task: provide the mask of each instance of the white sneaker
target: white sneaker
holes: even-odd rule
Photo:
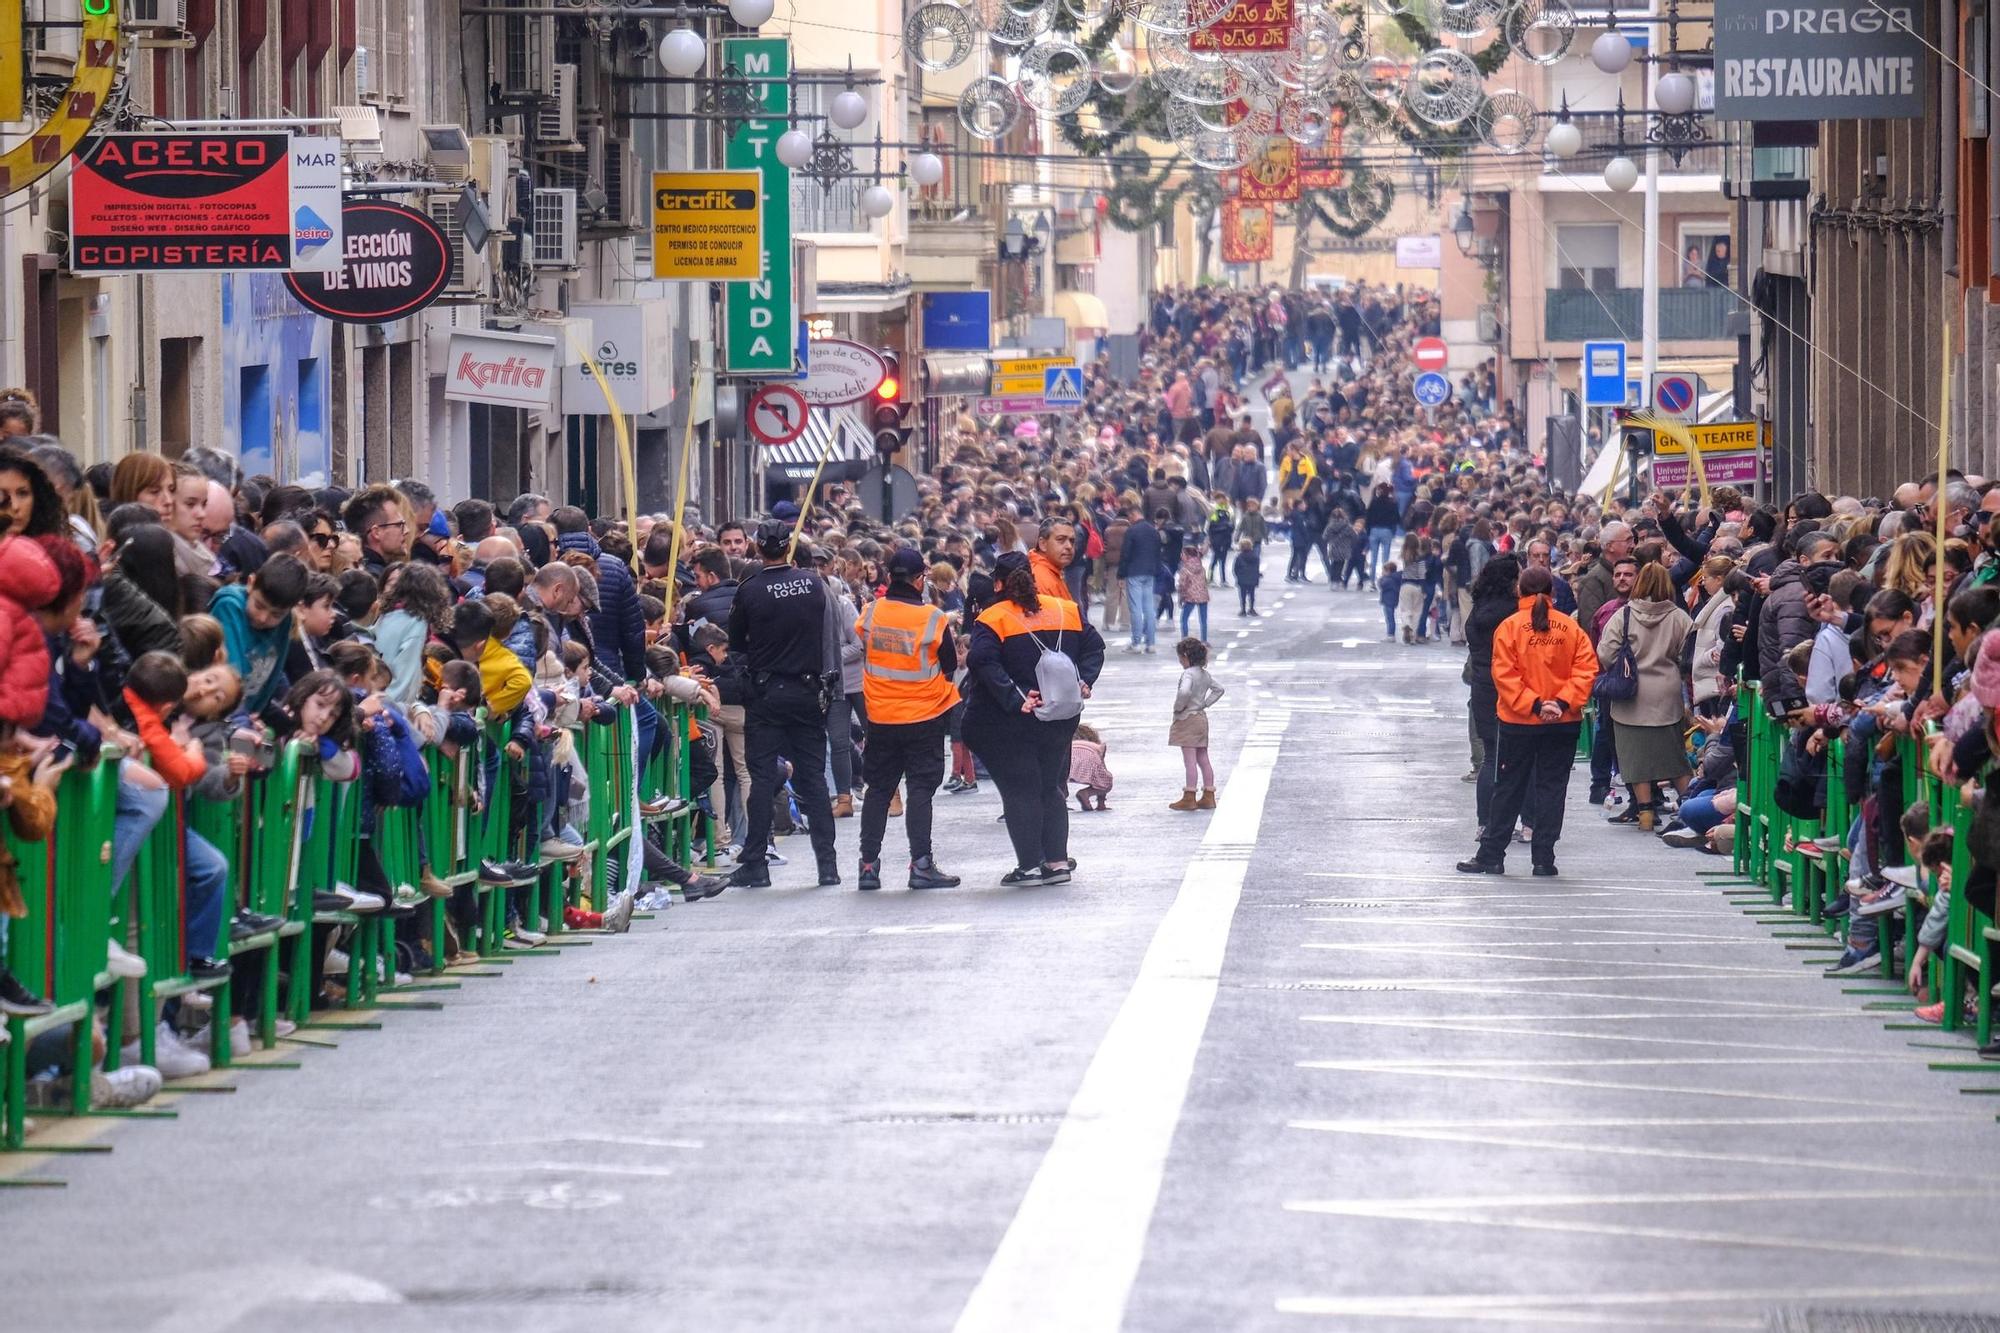
[[[635,895],[629,891],[622,891],[613,897],[602,917],[602,927],[608,933],[623,933],[628,932],[635,903]]]
[[[428,902],[430,897],[413,885],[403,883],[395,888],[393,896],[394,906],[398,909],[413,909]]]
[[[1890,884],[1898,885],[1906,890],[1916,888],[1918,884],[1918,867],[1908,865],[1885,867],[1879,872],[1882,878]]]
[[[238,1016],[232,1020],[230,1027],[230,1045],[232,1056],[239,1059],[251,1055],[253,1046],[249,1025],[245,1017]]]
[[[181,1009],[186,1012],[205,1013],[211,1012],[213,1001],[209,991],[193,991],[180,996]]]
[[[156,1027],[155,1066],[163,1078],[169,1080],[193,1077],[210,1072],[211,1060],[201,1050],[185,1045],[170,1024],[162,1020]],[[121,1050],[122,1062],[127,1065],[138,1065],[142,1059],[141,1042],[136,1039],[125,1044]]]
[[[379,895],[345,886],[338,886],[334,892],[348,901],[348,910],[355,913],[370,913],[382,911],[387,905],[384,899]]]
[[[282,1038],[294,1034],[297,1030],[297,1024],[286,1018],[278,1017],[274,1026],[274,1036]]]
[[[575,861],[584,855],[585,849],[581,846],[567,842],[560,838],[553,837],[544,840],[539,846],[540,855],[546,860],[566,863]]]
[[[538,947],[544,945],[547,940],[546,934],[517,924],[513,929],[513,937],[518,939],[530,947]]]
[[[350,964],[350,955],[345,951],[338,948],[331,948],[327,951],[324,968],[327,974],[337,973],[344,974],[348,971]]]
[[[130,1065],[111,1072],[93,1071],[91,1077],[92,1105],[96,1108],[128,1108],[142,1104],[157,1094],[163,1083],[161,1072],[152,1066]]]
[[[141,979],[146,975],[147,965],[144,959],[126,950],[114,939],[108,942],[107,967],[113,976],[129,979]]]

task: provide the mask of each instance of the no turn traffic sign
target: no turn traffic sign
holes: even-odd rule
[[[1413,344],[1411,354],[1413,364],[1421,371],[1444,371],[1448,361],[1448,348],[1443,339],[1436,337],[1422,337]]]
[[[748,413],[749,430],[756,439],[767,445],[783,445],[799,439],[806,427],[809,408],[804,397],[795,389],[785,384],[771,383],[763,386],[751,398]]]

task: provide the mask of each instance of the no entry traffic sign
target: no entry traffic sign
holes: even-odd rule
[[[805,432],[809,408],[805,399],[797,390],[785,384],[771,383],[764,386],[753,395],[749,405],[748,422],[752,435],[766,445],[782,445],[794,441]]]
[[[1422,337],[1413,344],[1411,353],[1412,361],[1419,371],[1444,371],[1448,361],[1448,348],[1443,339],[1436,337]]]

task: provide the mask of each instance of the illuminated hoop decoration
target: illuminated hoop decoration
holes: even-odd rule
[[[55,170],[86,136],[105,107],[119,67],[120,39],[118,0],[83,0],[79,55],[70,84],[62,94],[54,114],[18,144],[0,155],[0,197],[17,192]]]

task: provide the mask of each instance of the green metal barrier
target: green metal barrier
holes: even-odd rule
[[[21,1148],[24,1138],[28,1043],[44,1032],[67,1029],[70,1037],[70,1067],[80,1075],[91,1067],[92,1019],[97,993],[114,985],[106,964],[114,907],[105,879],[111,860],[119,759],[111,747],[93,769],[65,774],[58,795],[58,813],[51,839],[40,843],[22,841],[8,828],[4,839],[14,857],[27,915],[10,921],[7,966],[24,985],[49,998],[57,1007],[46,1016],[8,1018],[4,1078],[0,1078],[5,1108],[3,1136],[6,1148]],[[82,1115],[90,1110],[90,1079],[81,1075],[72,1079],[71,1111]]]

